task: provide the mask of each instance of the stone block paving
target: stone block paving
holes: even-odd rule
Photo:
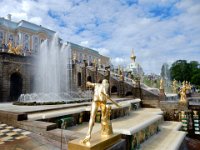
[[[5,124],[0,123],[0,150],[67,150],[67,143],[63,140],[62,139],[62,143],[42,136],[35,133],[34,133],[17,128],[12,127]]]
[[[5,125],[7,124],[0,124],[0,144],[5,144],[3,143],[8,142],[20,139],[27,137],[27,135],[31,133],[31,132],[16,128],[15,128],[11,126]]]

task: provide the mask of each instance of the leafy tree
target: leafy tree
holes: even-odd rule
[[[200,72],[192,76],[191,83],[198,85],[200,85]]]
[[[195,61],[192,61],[188,63],[186,60],[177,60],[177,61],[173,63],[170,69],[170,72],[172,79],[175,79],[179,81],[189,81],[194,84],[199,85],[200,85],[200,70],[199,66],[200,66],[199,62]]]
[[[173,63],[170,69],[170,72],[172,79],[177,79],[175,80],[181,81],[188,80],[186,79],[188,75],[187,74],[187,61],[185,60],[177,60],[177,61]]]

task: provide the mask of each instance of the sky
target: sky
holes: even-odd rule
[[[190,61],[195,60],[200,62],[200,0],[0,0],[0,17],[5,17],[11,13],[13,21],[19,21],[23,19],[48,28],[58,32],[59,36],[65,41],[69,41],[87,47],[97,50],[100,54],[105,55],[110,57],[112,62],[115,66],[120,65],[125,66],[130,63],[130,56],[132,48],[137,56],[136,61],[142,66],[145,73],[148,74],[153,73],[160,74],[161,67],[163,63],[172,64],[174,61],[182,59]]]

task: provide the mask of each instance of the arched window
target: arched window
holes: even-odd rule
[[[12,42],[12,46],[14,46],[14,35],[13,34],[9,34],[8,38],[9,39],[7,40]]]
[[[0,31],[0,48],[4,47],[3,46],[2,44],[4,39],[4,35],[3,31]]]
[[[92,82],[92,78],[93,77],[89,76],[87,77],[87,81]]]
[[[30,49],[30,36],[28,34],[24,34],[23,42],[24,44],[24,51],[29,51]]]
[[[81,73],[79,72],[77,76],[78,81],[77,79],[78,83],[77,81],[79,87],[80,86],[81,86],[82,81],[81,77]]]
[[[83,61],[83,55],[84,54],[80,53],[79,58],[80,63],[84,62]]]
[[[112,86],[111,91],[111,93],[117,93],[117,87],[116,86]]]
[[[34,46],[32,48],[35,53],[37,53],[39,49],[39,38],[37,36],[33,36],[33,41],[32,39],[33,43],[32,45]]]

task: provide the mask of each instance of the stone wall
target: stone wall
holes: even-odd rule
[[[10,90],[11,82],[10,84],[11,76],[11,75],[15,73],[19,75],[22,79],[22,93],[26,93],[30,92],[30,78],[33,66],[32,68],[31,62],[32,62],[30,57],[27,57],[21,56],[5,53],[0,53],[0,75],[0,87],[1,85],[0,92],[1,98],[0,100],[1,102],[10,101]]]
[[[174,121],[178,121],[179,119],[179,111],[180,113],[179,109],[178,102],[174,102],[160,101],[160,107],[161,109],[164,113],[164,119],[167,120]]]

